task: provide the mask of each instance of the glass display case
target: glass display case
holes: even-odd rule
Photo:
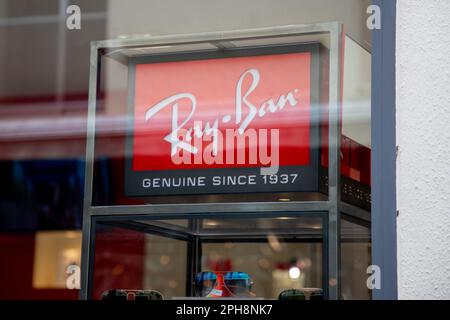
[[[140,290],[153,291],[166,299],[187,298],[335,299],[358,296],[371,297],[361,281],[357,289],[348,279],[364,277],[366,265],[370,258],[370,166],[364,167],[364,159],[370,159],[370,149],[342,135],[342,79],[345,35],[341,23],[334,22],[306,25],[295,25],[255,29],[93,42],[91,53],[90,89],[83,233],[81,299],[100,299],[118,294],[122,297],[146,296]],[[275,129],[281,132],[279,163],[274,166],[255,163],[175,163],[173,159],[179,149],[193,150],[198,131],[196,125],[183,133],[186,140],[180,141],[178,113],[191,116],[197,107],[205,126],[200,136],[214,136],[220,126],[240,125],[239,134],[247,128],[260,130]],[[259,140],[246,146],[244,158],[251,159],[252,146],[274,146]],[[172,107],[171,117],[162,111],[157,121],[150,122],[167,104]],[[182,111],[189,99],[193,112]],[[173,161],[165,163],[166,152]]]

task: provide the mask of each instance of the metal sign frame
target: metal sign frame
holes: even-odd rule
[[[210,184],[207,189],[200,187],[180,187],[175,190],[152,190],[152,194],[145,190],[140,182],[146,177],[164,177],[203,176],[210,179],[215,175],[233,174],[238,175],[254,175],[262,178],[259,174],[261,167],[231,168],[217,168],[213,171],[209,168],[196,169],[147,171],[133,172],[132,167],[132,162],[134,130],[134,100],[136,69],[136,65],[150,63],[205,60],[212,59],[223,59],[239,57],[253,57],[294,53],[311,53],[310,70],[310,93],[311,97],[310,106],[310,121],[309,125],[310,137],[310,146],[320,145],[320,74],[321,70],[320,51],[320,43],[296,43],[285,45],[263,46],[249,47],[207,52],[183,52],[175,54],[159,54],[129,59],[128,67],[129,71],[128,102],[127,112],[128,122],[126,136],[125,181],[125,196],[141,196],[211,194],[264,193],[271,192],[319,192],[320,148],[310,148],[310,165],[280,166],[278,175],[298,173],[302,181],[294,185],[289,184],[285,185],[278,184],[266,185],[258,183],[253,187],[247,185],[224,186],[215,187]]]
[[[326,228],[328,257],[326,266],[329,279],[328,288],[328,299],[335,300],[340,299],[340,281],[339,277],[340,261],[340,219],[341,205],[343,210],[363,216],[368,216],[363,210],[347,204],[341,204],[340,190],[340,157],[341,127],[340,121],[341,101],[341,67],[343,26],[337,22],[293,25],[253,29],[164,36],[139,39],[114,40],[96,41],[91,43],[89,101],[86,156],[82,251],[80,299],[89,299],[92,283],[92,273],[95,233],[93,226],[93,219],[97,217],[128,215],[172,215],[176,213],[192,214],[201,213],[256,213],[263,216],[272,212],[315,212],[319,214],[327,212],[327,224]],[[129,49],[142,47],[208,43],[214,45],[219,50],[225,50],[230,47],[232,41],[295,36],[317,35],[318,34],[329,34],[329,112],[328,116],[329,136],[328,201],[259,202],[221,203],[176,204],[112,206],[92,206],[95,142],[95,123],[100,80],[101,56],[117,49]]]

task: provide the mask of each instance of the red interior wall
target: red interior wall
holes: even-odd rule
[[[145,234],[139,233],[134,231],[118,228],[115,228],[103,231],[98,231],[96,235],[94,266],[94,274],[93,299],[100,299],[103,292],[109,289],[127,289],[134,290],[143,289],[144,264],[145,248]]]
[[[0,234],[0,300],[76,300],[79,296],[79,290],[57,289],[37,289],[33,288],[32,284],[34,257],[35,237],[34,233],[16,234]]]

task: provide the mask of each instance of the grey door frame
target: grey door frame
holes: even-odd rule
[[[371,295],[375,300],[397,299],[397,249],[396,226],[397,213],[396,204],[396,126],[395,107],[396,85],[395,79],[396,11],[396,0],[372,0],[372,4],[380,6],[381,12],[381,29],[372,31],[372,115],[371,119],[372,127],[372,239],[372,265],[379,267],[381,288],[374,288]]]

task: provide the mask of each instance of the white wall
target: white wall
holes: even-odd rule
[[[398,283],[400,299],[450,299],[450,155],[449,151],[450,145],[450,0],[398,0],[397,25],[397,143],[400,148],[397,164],[397,200],[400,213],[398,220]]]

